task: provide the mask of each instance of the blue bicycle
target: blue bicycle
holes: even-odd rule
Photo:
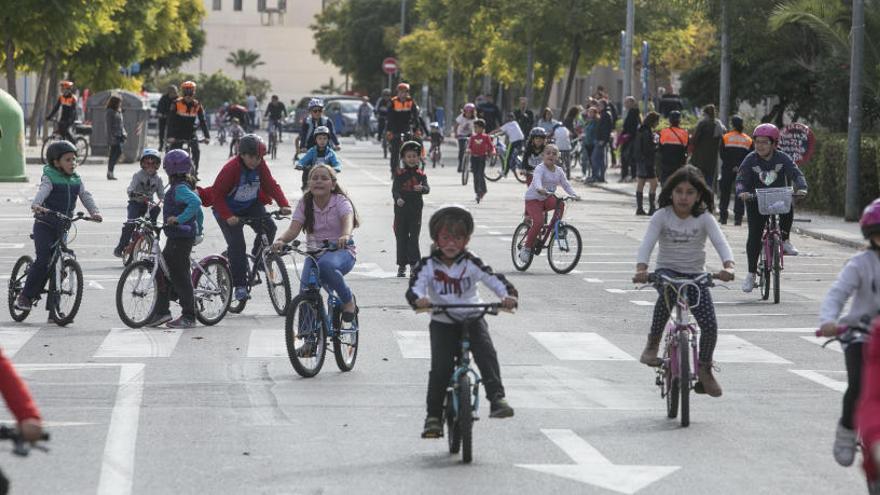
[[[442,313],[461,324],[462,331],[460,339],[461,351],[455,358],[455,363],[445,399],[444,410],[449,450],[452,455],[461,452],[463,463],[472,463],[472,428],[474,420],[478,419],[479,402],[480,376],[471,366],[470,354],[469,323],[476,321],[487,315],[497,315],[502,307],[500,303],[433,305],[427,308],[415,310],[419,313],[424,312]],[[447,310],[460,308],[473,309],[465,318],[452,314]]]
[[[353,370],[357,356],[359,320],[356,309],[354,320],[350,329],[342,329],[342,301],[329,287],[322,283],[317,269],[313,269],[308,272],[304,290],[292,300],[287,307],[285,323],[286,344],[290,361],[296,372],[303,377],[308,378],[314,377],[322,368],[328,341],[332,342],[336,363],[341,371],[345,372]],[[338,249],[336,244],[325,241],[322,248],[311,251],[300,249],[300,241],[294,241],[289,245],[284,247],[279,254],[295,253],[312,260],[316,268],[318,256],[324,252]],[[321,293],[322,286],[327,293],[326,309]],[[294,263],[298,276],[303,279],[294,256]]]

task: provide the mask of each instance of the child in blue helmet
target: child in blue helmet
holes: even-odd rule
[[[149,210],[150,221],[155,223],[161,209],[157,204],[150,208],[149,206],[155,194],[160,202],[164,197],[164,186],[161,178],[157,173],[161,163],[161,155],[156,149],[146,148],[143,152],[140,161],[141,169],[134,174],[127,190],[129,199],[127,209],[127,221],[123,227],[121,236],[113,254],[117,257],[122,257],[123,251],[130,241],[134,226],[130,221],[146,215]]]

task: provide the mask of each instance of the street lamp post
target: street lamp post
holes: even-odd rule
[[[859,217],[859,157],[861,134],[862,73],[865,23],[864,18],[864,0],[852,0],[851,57],[849,99],[849,118],[848,137],[845,214],[846,221],[856,221]]]
[[[624,64],[623,95],[621,95],[621,101],[627,97],[632,95],[632,80],[633,62],[632,58],[634,23],[634,0],[627,0],[625,41],[624,44]]]

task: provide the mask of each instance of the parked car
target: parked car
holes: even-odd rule
[[[153,129],[157,128],[158,123],[157,116],[157,111],[158,103],[161,97],[162,97],[162,93],[154,92],[147,92],[143,97],[147,103],[149,107],[149,114],[147,124],[149,129]]]
[[[332,119],[334,114],[337,109],[341,111],[344,124],[343,129],[336,131],[341,135],[353,135],[356,129],[358,109],[362,101],[361,97],[349,95],[310,95],[300,99],[294,108],[290,110],[289,116],[284,120],[282,127],[285,132],[299,132],[303,120],[308,112],[308,103],[313,98],[321,98],[325,103],[324,115]],[[378,122],[375,116],[371,116],[370,125],[371,133],[376,133],[378,129]]]

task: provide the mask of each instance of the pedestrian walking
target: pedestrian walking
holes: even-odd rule
[[[716,117],[716,109],[714,105],[710,104],[702,108],[702,117],[694,131],[692,139],[693,155],[691,161],[693,165],[700,169],[703,173],[708,186],[712,188],[718,176],[718,168],[719,152],[725,129],[722,123]]]
[[[410,275],[412,276],[415,265],[421,258],[419,240],[424,202],[422,196],[430,191],[426,174],[420,167],[421,163],[422,145],[414,141],[408,141],[401,146],[401,157],[404,167],[397,170],[392,186],[392,194],[394,201],[394,222],[393,227],[396,240],[396,260],[398,267],[397,277],[405,277],[407,264],[410,268]]]
[[[624,102],[626,113],[621,134],[619,136],[617,141],[620,152],[621,170],[621,174],[619,182],[625,182],[631,178],[635,180],[637,173],[638,159],[633,156],[632,149],[632,145],[641,124],[641,120],[640,111],[634,97],[628,95]]]
[[[720,153],[722,164],[721,178],[719,185],[719,218],[722,225],[727,224],[728,218],[728,209],[731,193],[735,183],[736,175],[740,165],[744,159],[754,148],[752,139],[744,131],[744,122],[740,116],[736,115],[731,118],[732,130],[723,136]],[[734,225],[738,226],[742,224],[745,208],[741,197],[735,196],[734,203]]]
[[[637,204],[636,215],[653,215],[656,210],[655,203],[657,184],[655,165],[656,149],[654,129],[659,123],[659,114],[652,111],[646,117],[633,140],[631,153],[637,176],[636,196]],[[643,192],[646,181],[649,185],[649,209],[647,213],[643,210]]]
[[[159,144],[158,151],[162,151],[164,146],[168,116],[172,104],[177,100],[178,96],[177,86],[173,85],[169,85],[166,91],[158,101],[156,111],[157,115],[158,133]]]
[[[669,113],[669,126],[660,131],[659,136],[660,166],[660,183],[665,184],[666,180],[679,168],[685,165],[687,157],[687,151],[689,140],[688,132],[680,127],[681,115],[680,111],[674,110]]]
[[[109,147],[109,153],[106,179],[111,180],[116,180],[114,173],[114,168],[122,153],[122,146],[127,137],[124,127],[121,99],[118,95],[112,95],[108,100],[106,108],[106,118],[107,140]]]

